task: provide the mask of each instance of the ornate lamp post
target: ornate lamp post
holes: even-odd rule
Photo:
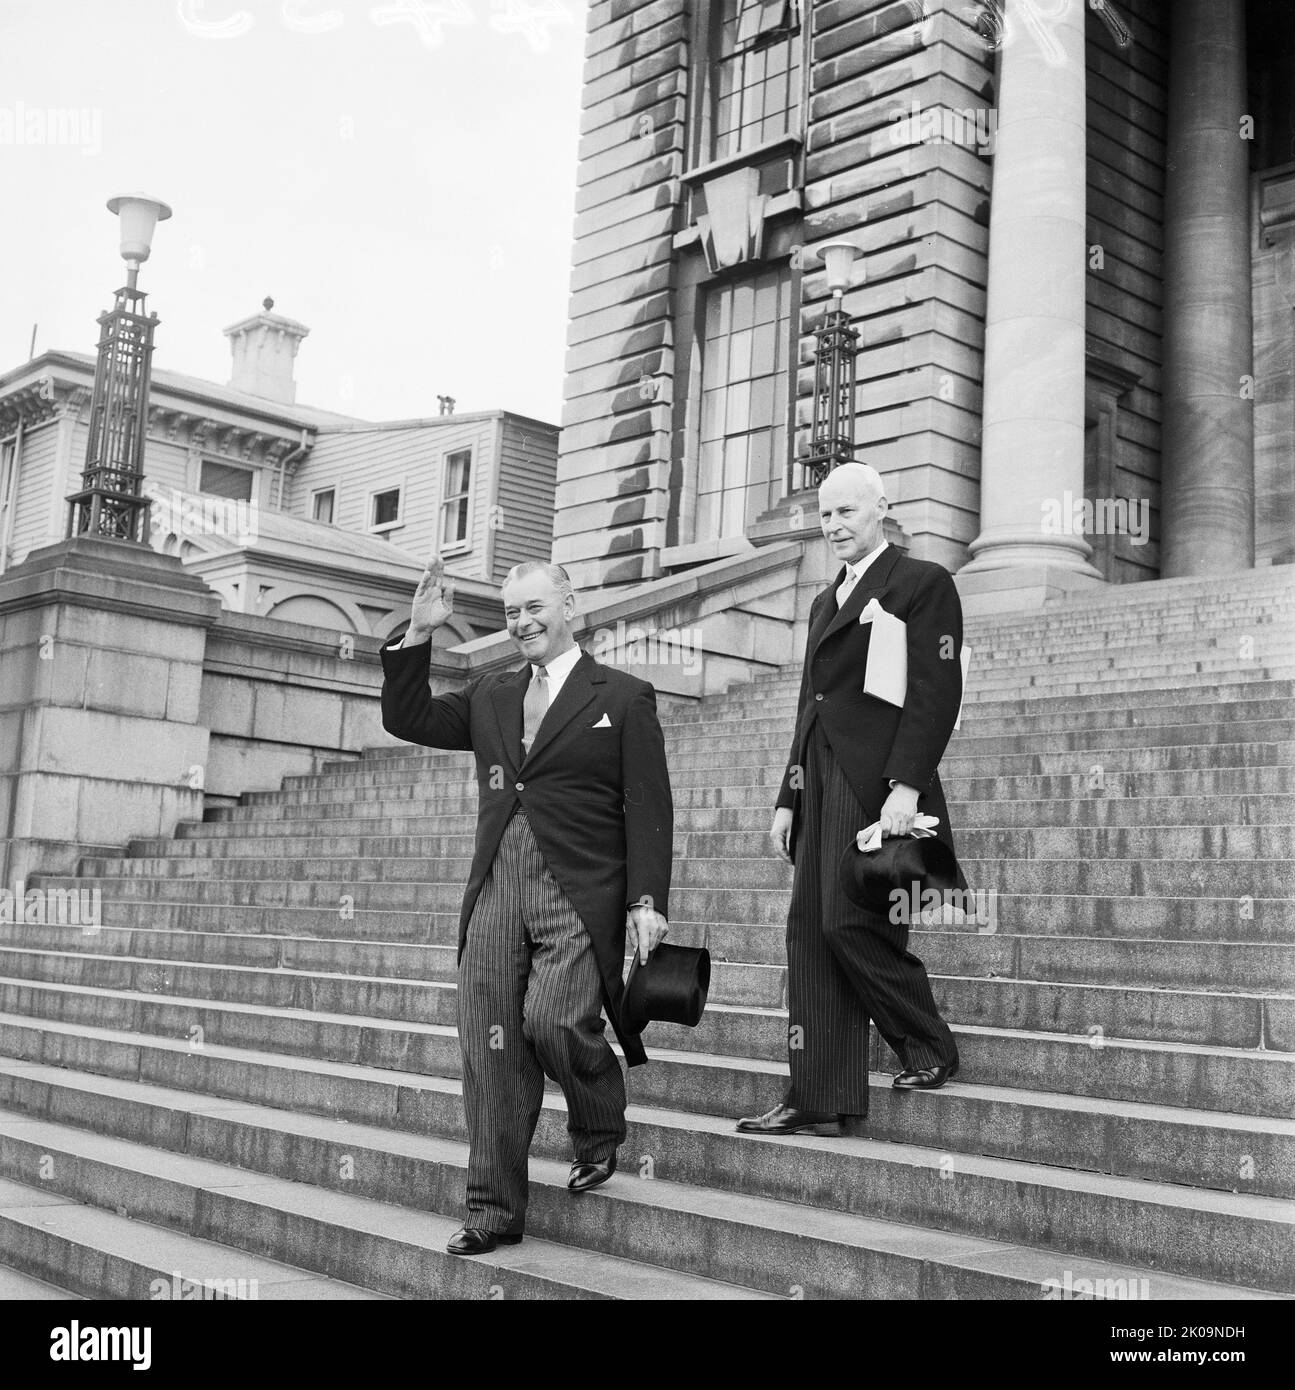
[[[86,535],[147,544],[149,500],[142,492],[144,453],[156,312],[144,315],[144,294],[137,289],[138,268],[150,255],[152,235],[157,222],[171,217],[171,208],[160,200],[142,195],[127,195],[110,199],[106,207],[121,219],[120,252],[128,267],[127,284],[116,291],[114,307],[97,319],[101,330],[81,491],[69,497],[68,537]]]
[[[852,241],[826,242],[812,250],[826,266],[827,283],[833,294],[832,306],[815,335],[815,380],[811,440],[801,460],[806,471],[805,487],[817,488],[833,468],[854,458],[854,405],[859,334],[842,305],[842,296],[851,283],[851,265],[862,252]]]

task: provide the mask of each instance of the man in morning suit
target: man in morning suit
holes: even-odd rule
[[[508,632],[527,662],[518,670],[480,676],[461,691],[432,697],[428,685],[431,634],[451,616],[453,595],[434,559],[418,585],[405,638],[383,648],[382,722],[390,734],[422,745],[475,752],[479,801],[475,848],[460,918],[457,1006],[469,1148],[466,1222],[446,1246],[452,1254],[475,1255],[521,1241],[527,1207],[528,1155],[548,1074],[565,1092],[574,1159],[567,1187],[584,1192],[611,1178],[625,1130],[626,1093],[619,1062],[603,1034],[605,1008],[630,1066],[647,1061],[640,1040],[618,1028],[626,931],[644,962],[666,932],[674,812],[653,686],[596,661],[573,642],[575,598],[565,570],[535,560],[513,567],[501,588]]]
[[[790,1089],[772,1111],[739,1121],[739,1131],[764,1134],[829,1133],[867,1114],[869,1018],[904,1065],[893,1086],[903,1089],[937,1089],[956,1073],[958,1056],[951,1030],[940,1018],[922,962],[908,951],[908,925],[853,905],[842,889],[837,871],[843,854],[860,830],[879,821],[882,835],[907,835],[918,813],[939,817],[938,835],[953,849],[946,806],[936,769],[952,732],[961,699],[962,609],[952,578],[940,565],[909,558],[882,538],[887,504],[880,475],[868,465],[847,462],[830,473],[818,492],[823,534],[843,569],[813,601],[793,743],[770,834],[775,853],[795,866],[787,929]],[[858,619],[871,598],[907,625],[907,692],[902,709],[862,692],[871,627]]]

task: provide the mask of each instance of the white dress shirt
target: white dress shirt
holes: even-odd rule
[[[549,703],[550,707],[556,700],[561,689],[572,669],[583,654],[578,645],[573,646],[552,659],[545,665],[548,687]],[[531,663],[531,680],[535,678],[539,666],[535,663]]]
[[[883,541],[879,546],[862,559],[846,566],[846,577],[837,587],[836,594],[838,609],[843,606],[850,593],[864,573],[887,547],[888,542]]]

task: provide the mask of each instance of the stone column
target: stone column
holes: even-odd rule
[[[1008,37],[1001,52],[997,128],[990,210],[980,500],[981,532],[970,547],[973,558],[957,575],[963,595],[984,595],[983,607],[1017,606],[1102,579],[1079,527],[1058,523],[1058,515],[1074,518],[1073,500],[1084,497],[1086,253],[1086,91],[1083,0],[1071,0],[1043,22],[1021,17],[1019,0],[1007,0]],[[1046,23],[1046,34],[1035,33],[1036,23]]]
[[[1241,135],[1246,112],[1245,0],[1176,0],[1167,10],[1170,27],[1164,277],[1165,315],[1161,506],[1161,575],[1166,578],[1234,572],[1254,565],[1254,428],[1251,378],[1253,350],[1250,254],[1249,144]]]

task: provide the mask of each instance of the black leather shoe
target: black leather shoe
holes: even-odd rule
[[[795,1109],[781,1102],[771,1110],[762,1116],[742,1118],[738,1122],[736,1128],[738,1132],[747,1133],[783,1135],[810,1132],[821,1135],[836,1135],[840,1133],[839,1117],[835,1114],[813,1112]]]
[[[582,1192],[590,1190],[604,1183],[615,1173],[617,1165],[615,1153],[609,1159],[600,1163],[592,1163],[576,1161],[572,1165],[568,1181],[568,1189],[573,1192]]]
[[[941,1065],[927,1068],[907,1069],[894,1077],[892,1085],[897,1089],[939,1089],[956,1076],[958,1071],[958,1062],[947,1066]]]
[[[454,1234],[448,1242],[446,1248],[449,1253],[462,1256],[472,1256],[491,1252],[499,1245],[515,1245],[521,1242],[523,1238],[522,1234],[498,1233],[470,1227],[464,1227]]]

